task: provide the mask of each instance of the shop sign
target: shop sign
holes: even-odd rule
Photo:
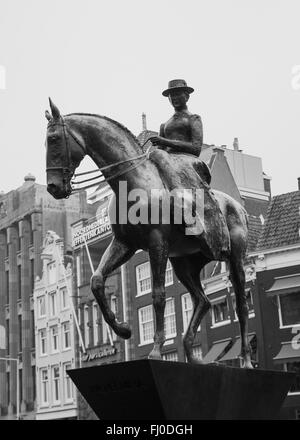
[[[116,347],[107,347],[103,349],[95,352],[92,352],[82,356],[82,361],[85,362],[91,361],[96,359],[100,359],[106,357],[111,356],[117,353],[117,351]]]

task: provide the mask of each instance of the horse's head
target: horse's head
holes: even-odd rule
[[[68,197],[72,193],[71,180],[74,172],[86,153],[84,140],[82,136],[77,132],[75,127],[71,127],[61,114],[49,97],[50,106],[52,115],[46,110],[45,115],[49,122],[47,129],[46,146],[47,150],[46,157],[47,190],[54,198],[59,199]]]

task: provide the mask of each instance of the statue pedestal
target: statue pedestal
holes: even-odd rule
[[[101,420],[212,420],[229,419],[233,420],[250,419],[275,419],[294,379],[293,373],[255,369],[251,370],[215,365],[194,365],[178,362],[147,360],[131,361],[78,369],[68,370],[69,375],[80,392]]]

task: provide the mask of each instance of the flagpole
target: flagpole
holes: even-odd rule
[[[90,254],[87,243],[86,239],[84,234],[82,235],[84,242],[85,246],[88,257],[89,262],[92,274],[94,274],[94,269]],[[106,327],[110,342],[111,346],[114,347],[113,338],[112,340],[111,330],[106,321],[105,320]]]
[[[69,285],[66,276],[66,271],[62,261],[62,259],[58,249],[57,245],[55,248],[59,262],[62,268],[63,276],[65,281],[68,294],[72,312],[77,330],[79,336],[80,342],[80,344],[83,350],[83,353],[86,354],[86,349],[83,340],[78,321],[73,302],[72,295],[70,294]]]

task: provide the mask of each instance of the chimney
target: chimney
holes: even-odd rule
[[[237,137],[235,137],[233,143],[233,147],[235,151],[239,151],[239,142]]]
[[[34,183],[36,179],[35,176],[30,173],[29,173],[24,177],[24,181],[23,185],[29,186],[30,185]]]
[[[297,178],[298,182],[298,190],[300,190],[300,177]]]
[[[144,113],[142,113],[142,130],[144,131],[148,130],[147,129],[146,114]]]

